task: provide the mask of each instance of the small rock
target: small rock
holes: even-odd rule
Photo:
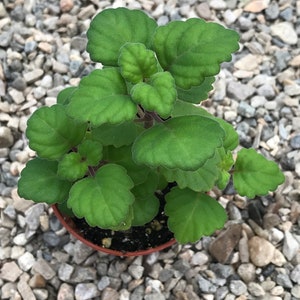
[[[279,7],[277,1],[272,1],[269,6],[265,9],[266,19],[269,20],[276,20],[278,18],[279,14],[280,10],[279,12]]]
[[[103,276],[99,281],[97,285],[98,289],[101,291],[103,290],[110,285],[110,278],[107,276]]]
[[[199,252],[195,253],[192,257],[191,262],[192,265],[198,265],[200,266],[204,265],[208,262],[209,258],[206,254],[201,252]]]
[[[217,10],[223,10],[227,8],[226,2],[222,0],[212,0],[210,1],[209,2],[209,6],[214,9]]]
[[[232,254],[234,249],[238,243],[240,239],[241,235],[241,226],[238,224],[230,226],[226,231],[225,231],[218,236],[210,245],[209,250],[212,256],[217,259],[217,261],[221,263],[225,263],[228,262]]]
[[[81,52],[85,51],[87,42],[87,39],[86,38],[78,37],[73,37],[71,41],[71,48],[75,49]]]
[[[102,292],[101,299],[102,300],[117,300],[121,299],[119,297],[119,293],[115,290],[109,287],[108,287]]]
[[[245,56],[244,56],[235,63],[234,66],[239,69],[249,71],[253,71],[258,69],[259,65],[261,62],[261,57],[257,55],[249,54]]]
[[[33,293],[31,289],[26,280],[22,279],[18,282],[17,287],[19,292],[22,298],[22,299],[31,300],[36,300],[36,298]]]
[[[264,290],[259,284],[254,282],[250,282],[248,285],[248,290],[251,295],[257,297],[263,297],[265,295],[265,291]]]
[[[74,1],[72,0],[60,0],[60,8],[62,12],[69,12],[74,6]]]
[[[293,286],[293,287],[291,291],[291,294],[297,299],[299,299],[300,297],[300,285],[297,285]]]
[[[251,118],[255,116],[255,108],[249,105],[247,102],[243,101],[241,101],[237,109],[238,113],[242,116],[246,117],[247,118]]]
[[[289,261],[293,259],[293,258],[297,253],[299,249],[299,244],[292,234],[288,231],[286,231],[284,240],[283,247],[282,251],[285,256]]]
[[[42,275],[37,273],[36,275],[35,273],[29,281],[29,285],[33,288],[42,288],[46,287],[46,281]]]
[[[271,26],[271,34],[278,37],[285,43],[291,45],[297,44],[298,39],[297,34],[291,23],[287,22],[280,22],[282,23],[277,23]]]
[[[232,293],[237,296],[244,295],[245,295],[247,291],[247,287],[245,283],[243,281],[239,280],[232,280],[229,285],[229,289],[231,292]]]
[[[241,264],[238,268],[237,272],[238,274],[245,283],[247,283],[255,281],[256,274],[255,271],[256,270],[254,265],[250,263],[244,263],[246,264]]]
[[[289,288],[289,289],[293,287],[293,284],[290,279],[288,275],[286,274],[278,274],[276,278],[276,280],[277,284],[285,288]]]
[[[295,96],[300,95],[300,85],[296,84],[287,84],[289,85],[285,85],[284,88],[285,93],[290,96]]]
[[[73,249],[74,251],[74,261],[76,264],[80,264],[86,260],[94,251],[93,249],[87,246],[78,240],[77,240],[75,244]]]
[[[23,271],[27,271],[30,270],[35,262],[35,259],[33,255],[29,252],[25,252],[23,255],[18,258],[18,263],[20,267]]]
[[[245,100],[254,94],[255,90],[256,91],[254,87],[234,81],[230,81],[227,87],[227,90],[229,97],[233,97],[234,99],[242,101]]]
[[[74,300],[74,291],[72,286],[66,283],[62,283],[58,291],[57,300]]]
[[[4,263],[1,269],[0,277],[3,281],[4,280],[11,282],[16,282],[16,281],[23,272],[22,271],[14,261],[12,262],[10,262]]]
[[[144,268],[143,266],[136,265],[132,264],[134,265],[129,266],[128,271],[131,276],[136,279],[140,279],[143,276]]]
[[[13,145],[14,139],[12,133],[10,129],[6,127],[0,127],[0,148],[7,148]]]
[[[250,259],[254,265],[260,267],[268,265],[270,263],[274,256],[275,247],[269,242],[261,237],[255,236],[248,241],[249,247]]]
[[[300,284],[300,264],[298,264],[292,271],[290,275],[291,280],[296,283],[299,284]]]
[[[36,81],[41,78],[44,73],[45,72],[41,69],[36,69],[33,71],[31,71],[24,74],[24,76],[26,83],[30,85],[31,84],[35,82]]]
[[[100,291],[98,290],[96,285],[92,283],[79,283],[81,284],[77,284],[75,288],[75,296],[76,300],[84,300],[91,299],[100,295]],[[102,294],[102,298],[103,300],[103,296]]]
[[[96,11],[93,5],[89,5],[87,6],[82,8],[78,14],[78,16],[77,14],[78,19],[84,20],[88,19],[93,16],[96,12]]]
[[[206,293],[215,293],[217,289],[217,286],[213,284],[213,283],[202,276],[200,275],[197,276],[197,281],[201,292]]]
[[[293,149],[300,149],[300,135],[297,135],[293,136],[290,140],[290,144]]]
[[[54,277],[56,273],[55,272],[52,268],[47,262],[47,261],[41,258],[34,263],[34,264],[32,268],[34,272],[41,274],[46,280],[50,280]]]
[[[62,263],[59,268],[58,271],[58,275],[59,279],[63,281],[67,281],[70,280],[71,277],[74,270],[74,267],[66,263]]]
[[[25,233],[21,233],[17,235],[16,235],[13,240],[13,243],[18,246],[22,246],[26,245],[28,241],[26,237]]]

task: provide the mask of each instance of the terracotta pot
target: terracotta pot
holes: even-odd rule
[[[88,246],[98,251],[117,256],[121,256],[125,257],[130,256],[137,256],[146,255],[150,254],[154,252],[160,251],[169,247],[176,243],[176,239],[171,239],[171,240],[157,247],[144,250],[137,251],[131,252],[125,252],[110,249],[102,247],[91,242],[83,237],[82,235],[77,229],[74,223],[70,217],[66,216],[63,215],[58,209],[56,205],[52,206],[54,213],[61,223],[67,230],[67,231],[83,243]]]

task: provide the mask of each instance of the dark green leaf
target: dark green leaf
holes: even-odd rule
[[[35,158],[27,163],[25,168],[21,171],[21,177],[18,183],[18,194],[22,197],[28,200],[32,200],[36,202],[45,202],[49,204],[59,203],[64,201],[68,198],[68,194],[71,187],[71,183],[58,177],[57,174],[57,170],[58,162],[54,161],[44,160],[46,159]]]
[[[86,162],[89,166],[97,166],[102,158],[102,151],[103,147],[101,143],[94,141],[90,140],[86,140],[78,146],[78,152],[81,156],[81,160]]]
[[[67,115],[65,111],[65,107],[61,105],[56,105],[49,107],[42,107],[35,111],[29,119],[26,134],[29,140],[29,145],[31,149],[35,150],[40,157],[51,159],[58,159],[75,146],[81,142],[85,135],[87,127],[87,125],[78,122]]]
[[[124,8],[118,8],[116,9],[107,9],[102,11],[93,19],[87,32],[88,43],[87,48],[92,60],[100,62],[105,65],[117,66],[120,48],[128,42],[145,44],[148,49],[152,40],[152,36],[157,26],[156,22],[145,14],[144,12],[137,10],[131,10]]]
[[[198,169],[210,158],[214,155],[216,149],[222,146],[224,136],[224,132],[217,122],[209,118],[193,115],[191,116],[177,117],[156,125],[142,133],[135,141],[132,148],[133,158],[138,164],[145,164],[152,167],[157,167],[161,166],[172,169],[176,168],[188,171],[193,171]]]
[[[227,219],[226,213],[224,209],[217,201],[206,194],[202,193],[198,193],[188,189],[173,188],[166,196],[165,214],[169,217],[168,222],[168,226],[172,232],[174,232],[175,237],[178,242],[184,244],[190,242],[196,242],[202,237],[211,235],[214,231],[223,227]]]
[[[73,93],[76,89],[78,87],[75,87],[71,86],[73,87],[68,87],[64,89],[60,92],[59,93],[57,97],[57,103],[59,104],[66,105],[68,104]]]
[[[92,126],[99,126],[105,123],[116,124],[134,119],[137,111],[136,105],[127,93],[127,87],[124,80],[116,68],[105,68],[107,69],[95,70],[86,77],[82,79],[78,88],[73,94],[70,102],[67,108],[67,113],[74,118],[84,122],[91,122]]]

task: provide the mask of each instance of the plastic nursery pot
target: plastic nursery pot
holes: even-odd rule
[[[78,230],[72,219],[69,217],[64,215],[58,210],[57,205],[52,205],[52,210],[53,208],[54,213],[61,223],[67,230],[67,231],[79,240],[84,244],[92,248],[97,251],[103,252],[107,254],[118,256],[126,257],[131,256],[137,256],[148,255],[154,252],[160,251],[169,247],[176,243],[176,241],[174,238],[165,243],[153,248],[142,250],[130,252],[126,252],[114,250],[97,245],[86,239]]]

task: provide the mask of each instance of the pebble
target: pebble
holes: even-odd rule
[[[247,99],[254,94],[255,90],[255,88],[251,86],[243,84],[243,83],[232,81],[230,81],[227,87],[227,91],[229,96],[232,97],[237,100],[242,101]]]
[[[239,280],[232,280],[229,285],[229,288],[232,293],[237,296],[245,295],[247,291],[247,287],[245,283],[243,281]]]
[[[300,247],[298,242],[297,241],[294,237],[293,234],[286,230],[284,240],[283,247],[282,251],[285,256],[289,261],[292,260],[298,251]]]
[[[30,270],[35,262],[35,258],[30,252],[26,252],[18,258],[18,264],[22,270],[26,272],[26,271]]]
[[[275,247],[269,242],[261,237],[255,236],[249,240],[249,248],[250,258],[252,262],[255,266],[262,267],[268,265],[272,260],[274,256]]]
[[[27,84],[31,84],[35,82],[39,79],[41,78],[44,73],[45,72],[41,69],[36,69],[33,71],[28,72],[23,75]]]
[[[1,125],[0,130],[0,148],[4,148],[12,146],[13,142],[14,142],[14,138],[11,131],[8,127],[2,127]]]
[[[100,291],[98,290],[96,285],[92,283],[79,283],[81,284],[77,284],[75,288],[75,296],[76,300],[84,300],[91,299],[100,295]],[[103,296],[102,294],[102,298],[103,300]]]
[[[285,43],[291,45],[297,44],[298,39],[297,34],[294,28],[291,23],[287,22],[282,22],[274,24],[270,27],[272,35],[278,37]]]

